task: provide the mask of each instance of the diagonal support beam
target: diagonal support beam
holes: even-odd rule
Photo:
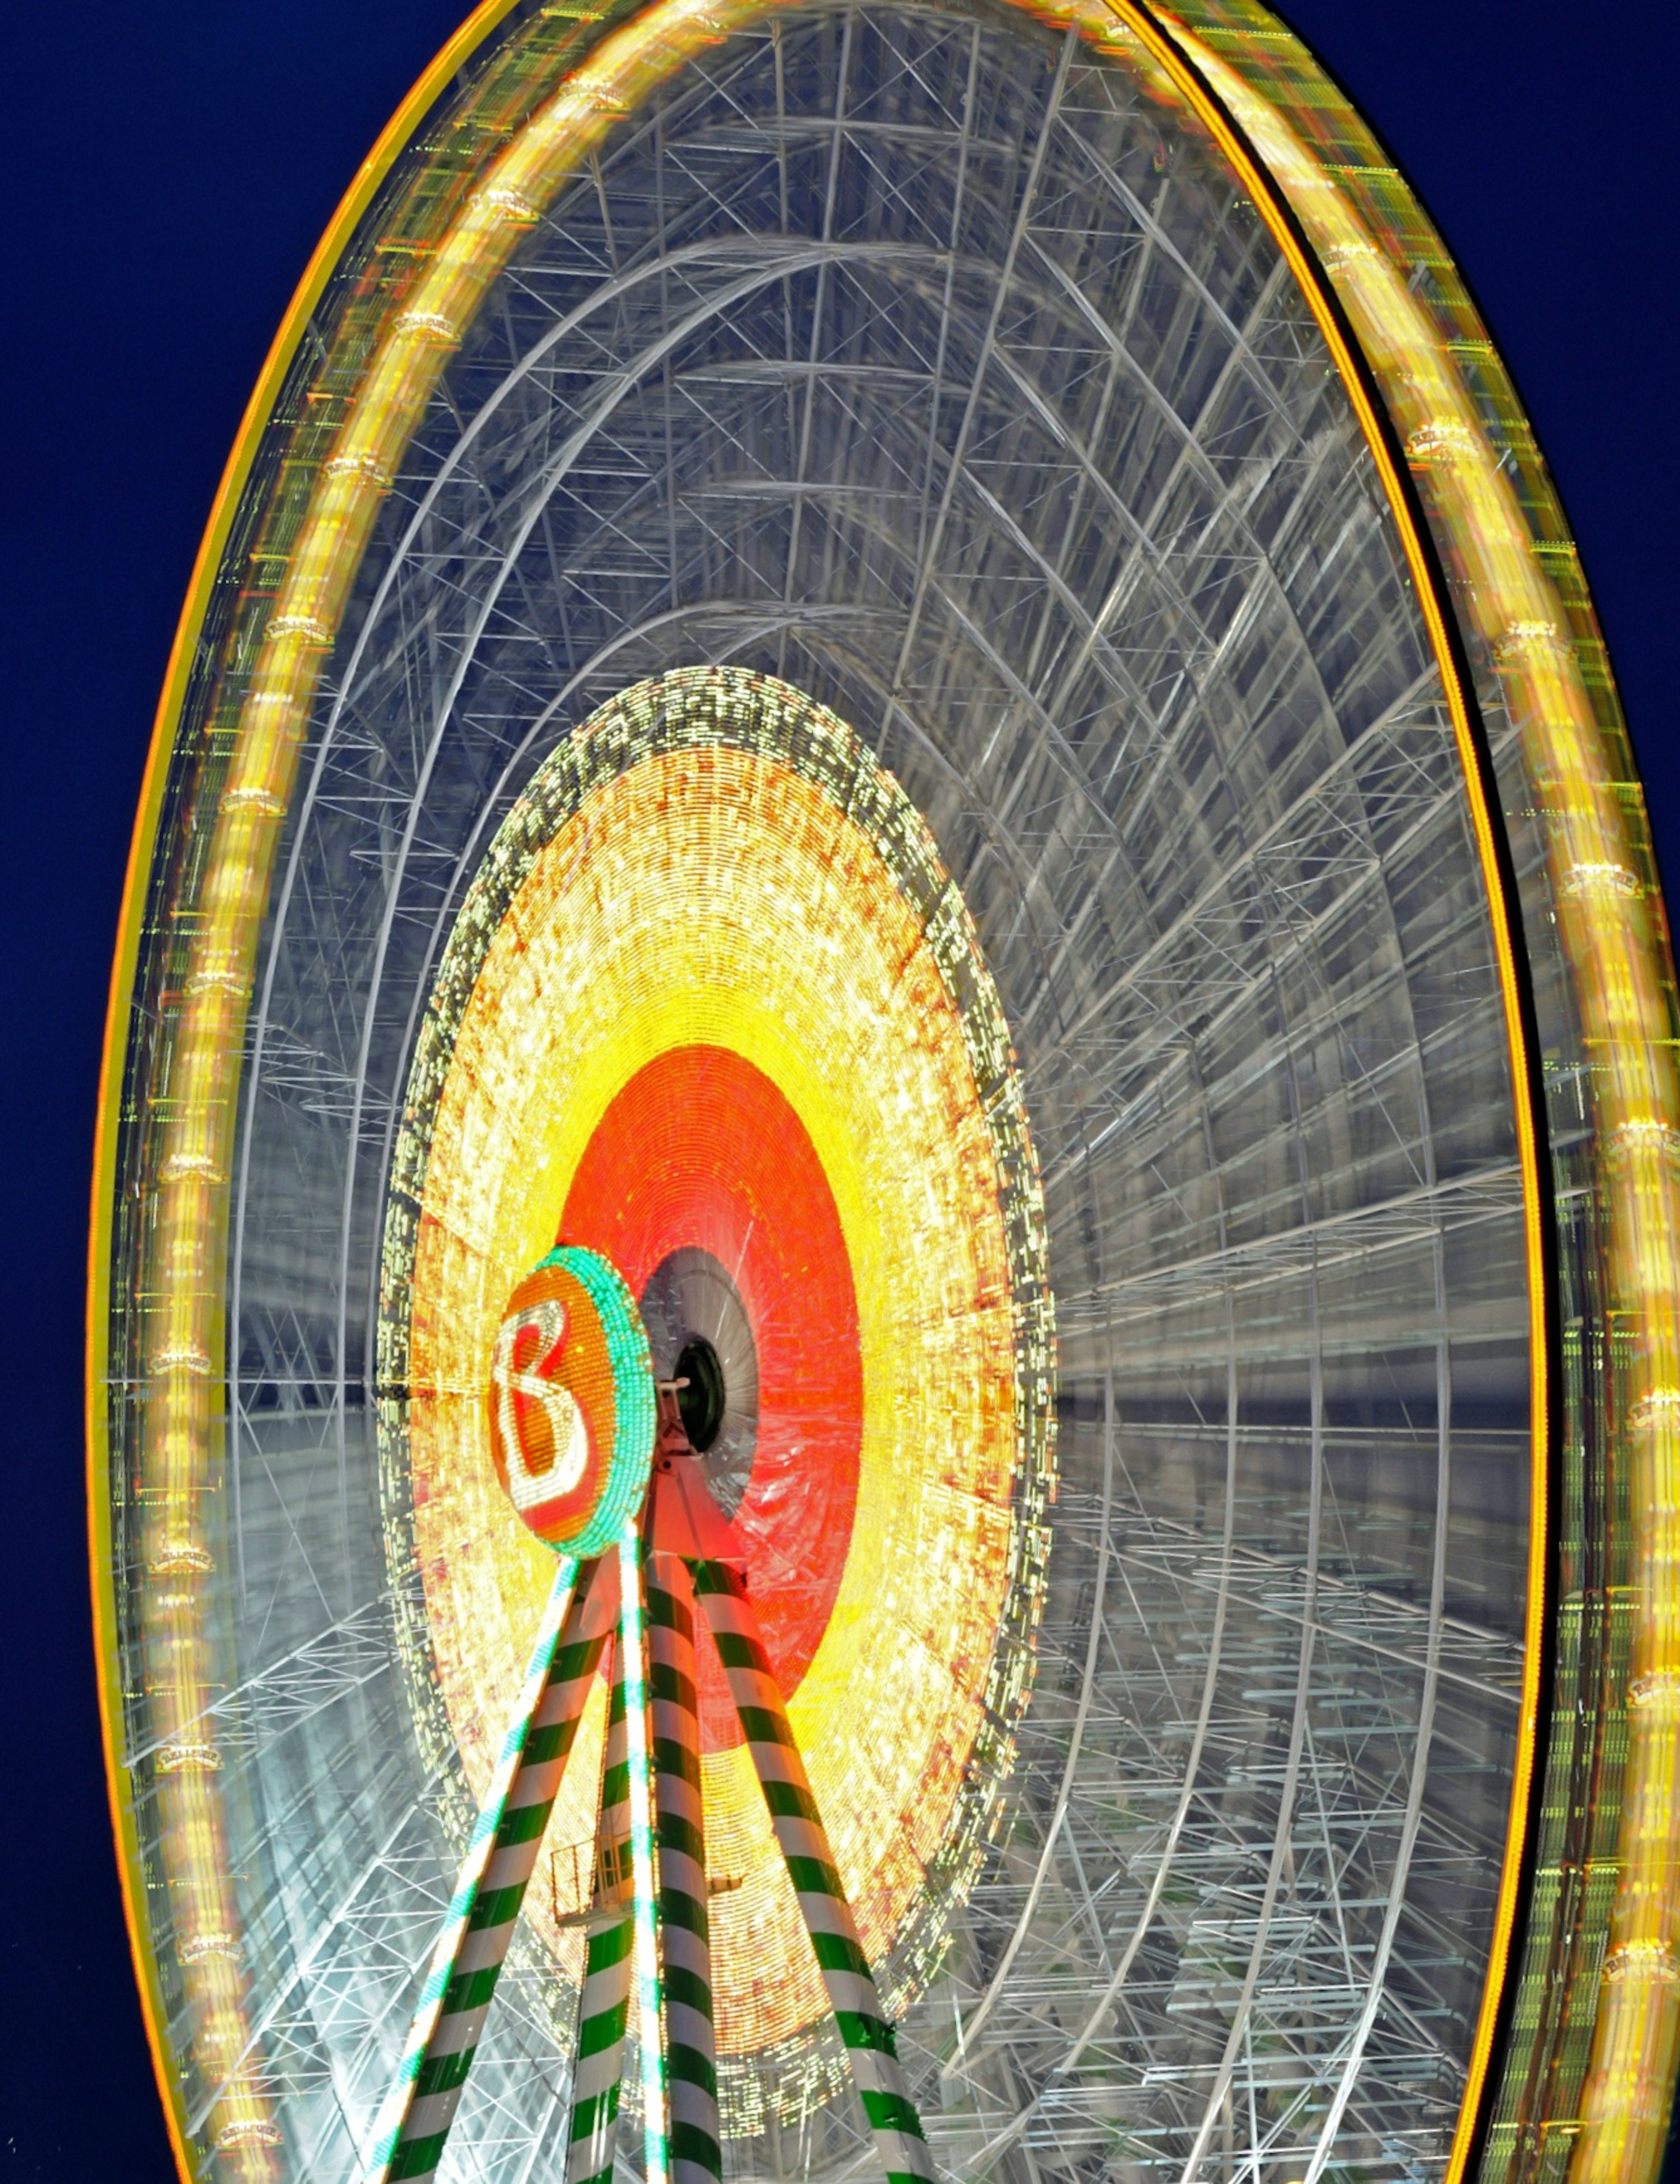
[[[645,2184],[670,2184],[669,2120],[658,1930],[657,1851],[654,1826],[651,1741],[648,1719],[644,1556],[637,1518],[629,1518],[620,1534],[617,1549],[620,1591],[618,1645],[625,1689],[625,1712],[634,1937],[634,2022],[639,2045]]]
[[[562,1559],[526,1674],[516,1718],[509,1732],[437,1944],[370,2168],[379,2184],[416,2184],[437,2169],[593,1677],[618,1610],[620,1583],[611,1557],[581,1568]]]
[[[672,2184],[716,2184],[722,2176],[694,1651],[694,1598],[686,1564],[676,1554],[654,1552],[648,1557],[647,1591],[660,1928],[667,2048]]]
[[[580,2009],[565,2184],[606,2184],[614,2170],[615,2131],[622,2083],[624,2041],[630,2006],[635,1934],[631,1886],[628,1745],[621,1647],[615,1650],[596,1844],[595,1915],[590,1921]]]
[[[928,2184],[934,2176],[932,2159],[898,2060],[893,2028],[886,2020],[776,1681],[739,1573],[721,1562],[694,1564],[694,1592],[718,1649],[750,1753],[848,2054],[853,2075],[888,2184]]]

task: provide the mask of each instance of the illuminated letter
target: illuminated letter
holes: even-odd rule
[[[589,1455],[587,1429],[580,1407],[569,1388],[545,1376],[555,1368],[566,1331],[566,1312],[558,1299],[538,1299],[509,1314],[498,1334],[491,1368],[497,1423],[506,1459],[508,1490],[516,1508],[522,1512],[556,1499],[575,1489],[584,1474]],[[515,1396],[541,1404],[549,1430],[554,1454],[549,1467],[539,1474],[532,1472],[521,1431]],[[528,1331],[537,1335],[537,1349],[530,1363],[521,1368],[514,1363],[517,1344]]]

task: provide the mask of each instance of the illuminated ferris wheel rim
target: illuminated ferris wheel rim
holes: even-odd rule
[[[1436,557],[1455,549],[1477,578],[1472,631],[1504,677],[1535,749],[1529,765],[1538,780],[1565,785],[1552,829],[1552,893],[1585,1015],[1610,1057],[1597,1089],[1611,1290],[1634,1318],[1657,1330],[1666,1307],[1661,1245],[1671,1217],[1673,1096],[1652,1039],[1661,1030],[1666,969],[1642,904],[1639,850],[1623,838],[1588,689],[1512,495],[1503,491],[1483,420],[1429,343],[1423,316],[1360,220],[1352,182],[1341,193],[1277,105],[1269,110],[1230,56],[1184,27],[1125,10],[1123,23],[1221,145],[1267,222],[1312,305],[1377,462],[1433,633],[1474,800],[1483,775],[1463,685],[1463,636],[1453,625]],[[1605,1988],[1594,2081],[1605,2103],[1625,2099],[1624,2062],[1671,2004],[1666,1929],[1629,1912]],[[620,59],[640,96],[649,44],[675,25],[681,34],[653,53],[654,69],[676,69],[690,49],[737,25],[722,10],[654,10],[601,41],[590,65],[600,78],[577,91],[574,121],[584,133],[609,131],[626,99],[610,69]],[[1646,1564],[1644,1635],[1635,1641],[1630,1719],[1636,1769],[1656,1765],[1672,1670],[1662,1650],[1661,1557]],[[1633,1359],[1620,1416],[1633,1464],[1656,1465],[1680,1407],[1680,1375],[1662,1353],[1659,1330]],[[476,16],[403,114],[318,260],[312,287],[317,292],[377,181],[452,70],[503,20],[499,7]],[[1526,1151],[1534,1323],[1536,1506],[1544,1492],[1548,1407],[1539,1397],[1544,1362],[1543,1201],[1533,1146]],[[1627,1903],[1662,1898],[1650,1886],[1668,1819],[1652,1797],[1629,1797]],[[453,339],[457,320],[421,300],[409,306],[403,338],[422,348]],[[481,218],[518,227],[531,201],[498,174],[481,192]],[[1542,1585],[1530,1585],[1529,1687],[1523,1710],[1532,1730],[1538,1710]],[[381,487],[379,459],[356,451],[339,473],[340,502]],[[1483,805],[1477,816],[1490,899],[1503,900],[1493,823]],[[1519,982],[1507,961],[1504,983],[1511,1051],[1521,1052]],[[202,610],[214,545],[232,512],[231,473],[188,618]],[[305,610],[288,634],[306,651],[320,643],[316,618]],[[1478,2053],[1486,2061],[1499,1981],[1492,1977]],[[209,964],[203,991],[229,990],[230,966]],[[136,903],[125,922],[125,954],[131,962],[138,941]],[[103,1158],[112,1160],[114,1100],[107,1098]],[[1514,1915],[1517,1858],[1514,1840],[1504,1917]],[[103,1258],[96,1239],[95,1352],[103,1340],[97,1305]],[[1400,453],[1422,478],[1423,506],[1402,472]],[[1080,29],[1108,37],[1114,16],[1106,11]],[[279,367],[272,366],[252,414],[259,421]],[[254,428],[243,437],[234,473],[254,447]],[[154,759],[152,807],[163,783]],[[103,1429],[95,1404],[96,1463]]]

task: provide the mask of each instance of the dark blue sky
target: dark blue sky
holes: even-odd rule
[[[39,4],[10,20],[5,50],[5,515],[0,528],[7,626],[0,894],[7,1015],[4,1349],[3,1712],[0,1713],[0,2179],[164,2184],[172,2173],[128,1971],[102,1786],[86,1596],[80,1376],[87,1180],[105,984],[127,841],[157,691],[200,528],[250,387],[296,278],[361,155],[463,9],[466,0],[92,0],[64,15]],[[1559,479],[1616,661],[1667,872],[1680,885],[1680,784],[1672,689],[1680,526],[1675,88],[1680,34],[1671,10],[1608,15],[1545,0],[1301,0],[1290,16],[1361,102],[1435,214],[1478,293]]]

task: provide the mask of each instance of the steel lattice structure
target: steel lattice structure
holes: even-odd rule
[[[426,1024],[491,850],[554,755],[631,685],[700,666],[776,679],[845,723],[924,824],[1000,1007],[1037,1156],[1056,1337],[1054,1506],[1015,1506],[1043,1563],[975,1873],[880,1953],[904,2077],[940,2175],[1047,2183],[1653,2176],[1672,2089],[1680,1964],[1672,1947],[1679,1671],[1668,1485],[1680,1417],[1674,983],[1638,790],[1578,564],[1516,402],[1444,248],[1366,129],[1289,33],[1249,0],[977,4],[512,6],[492,0],[414,94],[330,235],[275,354],[217,510],[165,699],[115,981],[92,1300],[92,1445],[114,1796],[142,1979],[185,2176],[361,2176],[480,1800],[456,1716],[434,1706],[432,1573],[404,1527],[409,1392],[388,1344],[393,1223]],[[582,1958],[534,1927],[515,1934],[440,2173],[525,2184],[565,2159]],[[720,2064],[724,2174],[811,2181],[876,2173],[832,2021]],[[614,2173],[643,2173],[627,2121]]]

